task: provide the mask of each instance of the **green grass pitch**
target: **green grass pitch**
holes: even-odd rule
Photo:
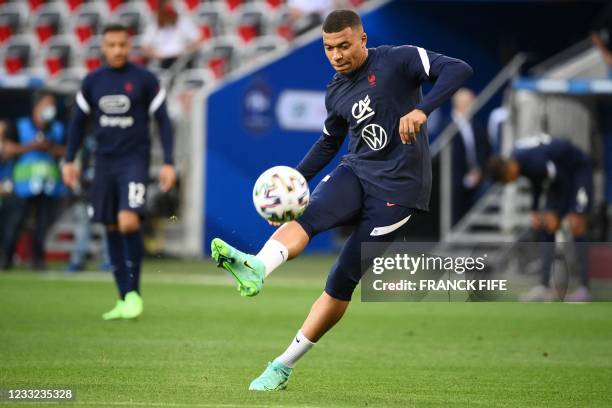
[[[145,315],[138,321],[103,322],[99,315],[113,305],[115,291],[109,274],[89,273],[73,277],[58,273],[36,274],[22,271],[0,274],[0,387],[39,388],[75,387],[77,399],[66,406],[236,407],[240,406],[307,407],[427,407],[468,406],[495,407],[612,407],[612,303],[575,304],[461,303],[361,303],[357,295],[344,320],[311,351],[294,371],[287,391],[275,393],[247,392],[248,383],[263,370],[267,362],[283,351],[300,325],[314,299],[320,294],[331,257],[307,257],[292,262],[274,273],[261,294],[253,299],[241,298],[229,280],[209,262],[147,261],[143,284]]]

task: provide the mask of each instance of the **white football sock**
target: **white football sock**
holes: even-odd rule
[[[279,241],[270,238],[256,256],[256,258],[260,260],[264,263],[265,267],[265,276],[267,276],[274,270],[283,263],[288,260],[288,248]]]
[[[274,360],[283,364],[288,367],[293,368],[300,358],[310,350],[316,343],[312,342],[304,336],[300,329],[296,335],[292,342],[283,354],[282,354]]]

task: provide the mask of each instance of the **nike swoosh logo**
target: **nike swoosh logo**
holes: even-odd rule
[[[295,339],[298,344],[300,341],[297,337],[296,337]]]
[[[386,206],[388,207],[392,207],[396,205],[396,204],[388,202],[386,202]]]
[[[249,265],[247,261],[244,261],[243,265],[244,263],[244,267],[245,266],[250,269],[253,270],[255,269]]]

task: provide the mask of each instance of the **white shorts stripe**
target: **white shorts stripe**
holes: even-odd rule
[[[166,96],[166,92],[164,88],[160,88],[159,92],[157,94],[152,101],[149,108],[149,113],[150,115],[154,114],[164,101]]]
[[[81,91],[79,91],[76,96],[76,102],[78,106],[83,112],[83,113],[88,114],[92,111],[89,105],[83,95]]]
[[[370,234],[370,236],[379,236],[388,234],[398,229],[406,223],[410,219],[412,214],[410,214],[405,218],[391,225],[381,227],[377,227],[372,230]]]
[[[426,50],[420,47],[417,47],[418,52],[425,72],[428,77],[430,73],[430,63],[428,55]]]

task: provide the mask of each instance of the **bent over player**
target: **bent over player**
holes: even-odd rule
[[[84,137],[86,118],[93,117],[97,144],[94,179],[90,191],[92,221],[102,223],[106,226],[109,255],[119,293],[119,299],[113,309],[103,315],[104,320],[137,318],[143,311],[143,303],[140,294],[140,274],[143,246],[141,219],[144,213],[151,147],[149,131],[150,116],[154,116],[158,124],[164,155],[164,162],[160,174],[160,186],[163,191],[168,191],[174,186],[176,176],[173,164],[173,151],[172,128],[165,106],[165,92],[152,72],[129,62],[130,40],[127,28],[113,23],[103,28],[102,49],[107,65],[85,76],[76,99],[77,107],[71,121],[68,132],[66,162],[63,167],[63,180],[71,189],[77,185],[78,170],[73,161]]]
[[[261,375],[250,384],[250,390],[278,390],[286,388],[289,376],[296,363],[319,339],[341,319],[362,276],[361,242],[390,242],[402,237],[410,219],[419,211],[428,211],[432,174],[426,126],[427,116],[451,96],[473,72],[465,62],[412,46],[366,48],[367,38],[359,16],[351,10],[335,10],[325,20],[323,26],[323,44],[327,58],[337,73],[327,86],[326,99],[327,116],[321,136],[298,166],[298,170],[309,180],[328,164],[337,153],[348,132],[349,136],[349,153],[343,157],[338,167],[317,186],[303,215],[297,220],[281,225],[256,256],[242,253],[216,237],[211,244],[213,259],[236,277],[242,295],[255,296],[262,288],[264,278],[284,262],[300,254],[314,235],[340,225],[352,225],[353,229],[328,277],[324,292],[315,302],[302,326],[286,351],[273,361]],[[435,84],[426,96],[422,97],[421,84],[429,80]]]
[[[555,234],[559,229],[564,218],[568,220],[575,243],[576,253],[581,285],[564,299],[571,301],[590,301],[589,278],[587,263],[587,216],[592,207],[593,177],[593,164],[591,158],[567,140],[556,139],[546,134],[519,139],[509,159],[499,156],[491,159],[489,166],[492,179],[504,183],[512,182],[522,175],[530,181],[532,192],[532,228],[538,232],[540,241],[544,243],[542,247],[542,263],[539,285],[534,287],[521,298],[525,301],[549,301],[555,299],[555,291],[550,288],[552,267],[554,259],[554,250]],[[544,194],[546,199],[542,210],[540,210],[541,198]]]

